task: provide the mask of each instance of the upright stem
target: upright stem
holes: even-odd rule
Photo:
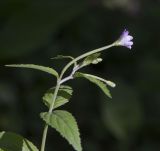
[[[60,78],[59,80],[58,78],[57,83],[54,94],[52,103],[49,109],[48,113],[51,114],[53,110],[55,101],[58,93],[58,91],[60,87]],[[42,140],[41,149],[40,151],[45,151],[45,147],[47,135],[48,129],[48,124],[45,124],[45,126],[43,132]]]
[[[68,80],[68,79],[63,80],[61,81],[62,78],[67,69],[72,65],[75,64],[76,67],[76,62],[86,57],[95,53],[101,52],[102,51],[106,49],[108,49],[116,45],[115,44],[114,42],[113,44],[111,44],[107,46],[102,47],[88,52],[83,54],[80,56],[69,62],[63,69],[58,80],[57,79],[57,84],[55,90],[52,103],[49,109],[48,113],[51,114],[53,110],[55,101],[58,93],[58,91],[60,87],[61,83],[62,83]],[[48,126],[46,123],[43,131],[42,141],[41,148],[41,150],[39,151],[45,151],[45,147],[47,134],[48,130]],[[71,78],[70,76],[69,79]]]
[[[48,126],[49,125],[45,124],[43,132],[42,140],[41,147],[41,151],[44,151],[45,149],[46,139],[48,130]]]

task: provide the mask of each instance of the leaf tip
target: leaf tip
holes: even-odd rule
[[[113,88],[117,86],[116,85],[114,82],[110,81],[106,81],[106,84]]]
[[[113,96],[109,95],[109,98],[112,99],[112,97]]]
[[[10,65],[3,65],[6,67],[10,67]]]

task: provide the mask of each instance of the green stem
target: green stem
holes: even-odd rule
[[[58,93],[58,91],[60,87],[60,78],[59,80],[58,78],[57,83],[54,94],[52,103],[49,109],[48,113],[51,114],[53,110],[55,101]],[[48,124],[45,124],[45,126],[43,132],[42,140],[41,149],[40,151],[45,151],[45,147],[47,135],[48,129]]]
[[[48,126],[49,125],[45,124],[43,132],[42,140],[41,147],[41,151],[44,151],[45,149],[46,139],[48,130]]]
[[[55,101],[58,93],[58,91],[60,87],[60,82],[64,74],[69,67],[74,64],[78,61],[86,57],[95,53],[101,52],[102,51],[106,49],[108,49],[116,45],[115,44],[114,42],[113,44],[99,48],[83,54],[80,56],[69,62],[63,69],[58,80],[57,79],[57,84],[55,90],[53,98],[53,101],[49,109],[48,113],[51,114],[53,110]],[[41,148],[41,150],[39,151],[45,151],[45,147],[47,134],[48,130],[48,126],[46,123],[43,131],[42,141]]]
[[[83,54],[80,56],[76,58],[70,62],[64,67],[60,76],[60,78],[62,78],[67,69],[76,62],[86,57],[95,53],[97,53],[110,48],[116,45],[114,44],[116,43],[112,43],[112,44],[99,48],[88,52]]]

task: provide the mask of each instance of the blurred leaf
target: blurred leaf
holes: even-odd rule
[[[65,85],[61,85],[59,90],[58,93],[57,97],[54,104],[54,109],[63,105],[67,103],[71,97],[72,93],[73,93],[73,89],[70,87]],[[45,95],[44,94],[43,101],[48,108],[50,108],[53,98],[54,94],[55,88],[51,88]]]
[[[66,111],[61,110],[57,110],[50,114],[48,113],[41,113],[40,115],[43,120],[49,125],[53,128],[54,128],[69,142],[73,147],[76,151],[82,151],[80,136],[78,128],[78,126],[75,119],[72,115],[72,114]]]
[[[0,149],[3,149],[5,151],[38,151],[38,149],[29,141],[21,136],[14,133],[8,132],[0,132]]]
[[[86,74],[80,72],[76,72],[74,76],[76,77],[80,77],[84,78],[97,85],[105,94],[106,95],[111,98],[112,98],[112,97],[109,90],[106,85],[106,84],[94,77],[89,76]]]
[[[114,97],[112,102],[108,104],[108,102],[106,105],[104,101],[103,100],[102,107],[103,119],[107,127],[112,133],[114,136],[121,140],[126,139],[128,139],[134,135],[138,132],[143,120],[142,116],[142,112],[141,108],[137,95],[134,91],[135,90],[129,87],[130,86],[125,85],[122,83],[121,82],[117,88],[118,89],[114,89]]]
[[[30,64],[13,64],[11,65],[5,65],[8,67],[12,67],[23,68],[27,68],[39,70],[45,72],[46,72],[53,75],[57,77],[59,76],[57,72],[53,69],[48,67],[38,65]]]

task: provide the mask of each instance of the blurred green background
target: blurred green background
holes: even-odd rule
[[[160,66],[160,0],[78,0],[25,0],[21,1],[11,0],[1,0],[0,3],[0,100],[0,130],[12,131],[20,134],[26,137],[38,146],[40,146],[42,131],[44,125],[39,117],[39,113],[48,109],[43,104],[41,99],[46,90],[55,85],[55,80],[49,75],[38,71],[6,68],[3,65],[14,63],[32,63],[54,67],[58,72],[67,61],[50,60],[50,58],[59,54],[76,56],[93,49],[109,44],[118,38],[123,29],[127,28],[134,37],[134,45],[132,51],[123,47],[115,47],[103,53],[103,62],[97,65],[93,65],[85,69],[84,71],[98,75],[115,82],[118,85],[114,89],[110,88],[113,98],[112,100],[108,98],[96,87],[90,83],[82,79],[70,81],[69,85],[74,88],[74,93],[73,97],[69,103],[62,107],[74,114],[78,122],[81,133],[82,143],[84,151],[160,151]],[[70,151],[74,149],[53,129],[49,129],[49,133],[46,147],[47,151]]]

